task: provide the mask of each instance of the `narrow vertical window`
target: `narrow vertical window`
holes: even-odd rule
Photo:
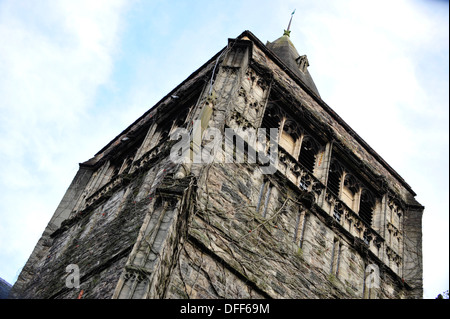
[[[266,183],[262,183],[260,189],[256,211],[259,212],[261,207],[261,202],[264,194],[264,190]]]
[[[267,106],[264,117],[262,123],[262,128],[266,128],[268,132],[270,128],[280,128],[281,120],[278,107],[274,104],[270,102]]]
[[[299,138],[298,130],[299,130],[297,126],[294,122],[290,120],[286,120],[284,124],[282,132],[280,138],[279,145],[289,153],[293,156],[296,148],[296,144]]]
[[[362,190],[360,204],[359,215],[363,221],[370,225],[372,224],[372,219],[375,202],[374,195],[373,197],[372,193],[365,189]]]
[[[302,223],[302,227],[301,232],[299,246],[301,248],[303,248],[304,239],[305,237],[306,227],[307,223],[308,215],[305,215],[304,222]]]
[[[296,227],[294,236],[294,240],[295,242],[298,238],[299,240],[299,248],[302,248],[305,231],[306,226],[307,216],[305,211],[302,211],[302,212],[298,214]]]
[[[331,260],[331,267],[330,272],[331,274],[336,276],[337,277],[339,273],[339,267],[341,251],[341,245],[340,241],[336,238],[335,237],[333,244]]]
[[[257,212],[260,212],[263,218],[264,217],[265,218],[267,214],[267,211],[272,190],[272,186],[270,182],[267,181],[261,185],[260,192],[258,200],[257,208]]]
[[[265,219],[267,212],[267,210],[271,193],[272,189],[272,188],[269,183],[268,189],[265,196],[264,204],[264,208],[262,214],[262,215]]]
[[[350,209],[355,210],[355,206],[356,195],[358,191],[359,186],[356,180],[352,175],[348,174],[346,174],[344,180],[344,184],[342,190],[342,199],[343,201]]]
[[[300,228],[301,216],[303,212],[298,214],[297,213],[297,218],[294,234],[294,241],[295,243],[298,237],[298,233]]]
[[[340,187],[340,183],[342,175],[342,170],[340,166],[335,162],[337,161],[333,161],[330,166],[329,174],[328,176],[327,187],[330,192],[336,196],[339,196]]]
[[[306,168],[309,172],[313,173],[315,165],[316,160],[316,156],[318,152],[318,146],[316,142],[309,136],[304,136],[300,150],[299,162],[304,166],[302,167]]]

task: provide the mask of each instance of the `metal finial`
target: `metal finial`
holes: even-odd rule
[[[283,35],[291,36],[290,35],[290,28],[293,16],[296,10],[295,8],[294,10],[291,14],[291,16],[287,29],[288,30],[284,30],[284,34]]]

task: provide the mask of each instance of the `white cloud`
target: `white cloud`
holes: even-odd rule
[[[311,65],[309,69],[324,100],[332,108],[411,185],[418,195],[416,199],[425,206],[423,221],[424,277],[425,297],[432,298],[448,288],[448,155],[448,7],[448,3],[435,1],[380,1],[372,2],[351,0],[347,1],[315,1],[311,3],[303,3],[301,8],[295,1],[284,6],[297,6],[291,37],[297,48],[307,54]]]
[[[20,1],[5,0],[0,3],[0,97],[0,193],[0,275],[11,281],[16,272],[14,268],[6,266],[3,261],[18,252],[26,259],[75,174],[77,163],[89,158],[226,44],[226,40],[248,29],[265,42],[280,37],[293,9],[297,9],[293,20],[291,38],[300,54],[307,54],[311,65],[309,69],[324,100],[395,169],[400,173],[418,194],[418,200],[426,206],[424,220],[425,280],[429,293],[433,295],[439,280],[437,273],[448,272],[448,261],[432,247],[436,241],[448,240],[448,226],[442,226],[449,206],[441,202],[448,195],[448,156],[448,60],[448,32],[448,12],[442,12],[439,2],[415,1],[345,1],[323,0],[307,2],[291,1],[229,1],[225,7],[221,2],[169,5],[163,1],[108,1]],[[108,93],[99,103],[99,88]],[[120,38],[125,27],[128,38]],[[125,17],[123,12],[131,6],[130,13]],[[434,223],[441,224],[437,232],[433,227]],[[118,41],[125,41],[126,45],[118,46]],[[21,239],[11,242],[13,235]]]
[[[7,1],[0,2],[0,37],[2,41],[0,48],[0,95],[2,99],[0,103],[0,158],[1,190],[0,217],[3,230],[0,234],[0,275],[11,282],[17,271],[8,266],[4,260],[14,260],[14,254],[24,258],[29,255],[75,173],[77,161],[88,159],[98,147],[100,135],[87,139],[92,126],[92,120],[87,114],[93,106],[97,89],[108,82],[111,74],[120,32],[121,15],[125,8],[125,1],[108,1],[27,1],[23,2]]]

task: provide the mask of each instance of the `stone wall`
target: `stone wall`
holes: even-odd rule
[[[20,298],[324,298],[403,298],[420,297],[422,284],[421,219],[423,207],[418,204],[408,186],[322,102],[308,92],[252,34],[246,33],[240,39],[230,39],[228,46],[117,137],[90,160],[82,164],[78,173],[13,288],[13,297]],[[173,163],[168,157],[174,142],[168,136],[178,127],[184,127],[194,135],[190,148],[194,152],[208,144],[210,136],[204,134],[207,128],[217,129],[224,136],[225,129],[230,128],[244,138],[254,134],[262,124],[269,104],[277,102],[296,120],[301,119],[325,144],[319,155],[323,158],[312,172],[305,169],[293,154],[298,145],[289,152],[280,147],[273,173],[267,174],[260,162],[238,161],[224,162],[227,157],[223,143],[213,163]],[[362,221],[358,214],[329,192],[326,187],[331,155],[335,151],[347,157],[380,194],[373,227]],[[68,265],[76,265],[80,271],[80,288],[71,288],[66,285]],[[333,217],[337,203],[342,208],[342,219]],[[268,150],[268,142],[252,145],[259,150]],[[193,127],[196,120],[201,123],[200,128]],[[378,285],[368,285],[376,277]]]

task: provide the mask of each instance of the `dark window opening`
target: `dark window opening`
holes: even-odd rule
[[[359,214],[362,220],[363,220],[370,225],[371,225],[372,221],[373,211],[375,204],[375,200],[372,194],[367,190],[363,190],[361,194],[361,197]]]
[[[269,132],[270,127],[271,128],[279,128],[281,120],[279,115],[275,108],[276,108],[273,104],[269,104],[267,108],[263,119],[261,127],[266,128],[266,132]]]
[[[315,166],[316,156],[318,152],[318,148],[316,142],[309,137],[305,137],[303,140],[301,147],[299,159],[300,164],[302,164],[308,171],[312,173],[314,169]]]
[[[336,162],[333,162],[330,167],[327,185],[328,190],[336,196],[340,195],[339,194],[340,186],[340,182],[342,174],[342,170]]]
[[[120,168],[120,164],[115,164],[114,169],[111,175],[111,178],[116,176],[117,175],[118,175]]]
[[[169,134],[171,126],[167,123],[161,123],[161,125],[165,125],[162,129],[161,127],[160,135],[160,139],[163,140],[163,139],[165,140],[169,138]]]

